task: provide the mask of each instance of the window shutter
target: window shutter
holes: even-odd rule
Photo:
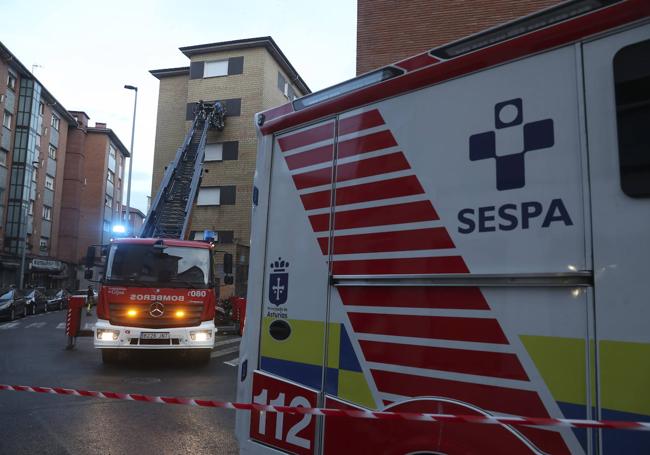
[[[190,65],[190,79],[198,79],[203,78],[204,68],[204,62],[191,62]]]
[[[223,160],[238,160],[238,141],[223,142]]]
[[[234,237],[234,231],[218,231],[218,242],[221,243],[233,243]]]
[[[241,99],[239,98],[237,99],[231,99],[223,100],[226,106],[226,116],[240,116],[241,114]]]
[[[243,65],[244,57],[242,56],[240,57],[235,57],[229,58],[228,63],[228,75],[232,75],[241,74],[243,73]]]
[[[236,200],[236,186],[224,186],[220,187],[221,191],[220,192],[220,201],[221,205],[234,205]]]

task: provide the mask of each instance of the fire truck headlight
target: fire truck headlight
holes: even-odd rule
[[[117,340],[119,336],[119,331],[117,330],[103,329],[97,329],[97,339],[104,341],[113,341]]]
[[[194,331],[190,332],[190,337],[192,341],[204,342],[209,340],[212,336],[212,331],[210,330],[204,330],[200,331]]]

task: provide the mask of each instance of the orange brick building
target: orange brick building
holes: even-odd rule
[[[357,74],[361,74],[438,46],[504,23],[560,3],[560,0],[412,0],[408,1],[392,0],[357,0]]]

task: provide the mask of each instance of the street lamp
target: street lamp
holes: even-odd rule
[[[127,230],[131,231],[130,218],[130,205],[131,183],[133,160],[134,137],[135,127],[138,88],[134,86],[130,85],[124,85],[124,88],[130,90],[134,90],[135,94],[132,129],[131,142],[130,153],[129,170],[127,188],[126,220],[125,218],[125,222],[127,227]]]
[[[27,241],[27,226],[28,222],[29,210],[31,199],[31,193],[32,189],[33,177],[30,177],[29,182],[27,202],[27,206],[24,211],[24,215],[23,219],[24,225],[24,234],[22,240],[22,244],[23,246],[21,256],[21,263],[19,279],[19,289],[23,289],[24,285],[24,278],[26,257]],[[38,168],[39,162],[34,160],[31,164],[34,169]]]

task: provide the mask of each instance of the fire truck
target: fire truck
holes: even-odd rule
[[[273,405],[474,415],[650,421],[650,151],[650,3],[646,0],[580,0],[562,3],[544,11],[431,50],[256,115],[259,143],[255,181],[246,329],[240,349],[238,401]],[[350,453],[415,454],[650,454],[650,434],[646,432],[331,417],[265,412],[238,412],[236,426],[241,453],[345,454]]]
[[[219,283],[216,278],[215,267],[217,250],[211,236],[202,241],[187,240],[191,210],[200,184],[207,132],[211,128],[224,129],[225,109],[220,102],[204,103],[197,104],[194,121],[172,163],[167,167],[158,192],[138,238],[116,238],[108,245],[102,247],[104,268],[98,295],[97,312],[98,319],[94,329],[94,346],[101,350],[104,363],[114,362],[127,350],[160,349],[188,350],[190,355],[203,362],[208,362],[214,342],[214,322]],[[223,255],[224,282],[232,285],[232,255]],[[87,266],[93,266],[97,249],[90,246],[86,260]],[[94,271],[87,267],[85,278],[91,279]]]

